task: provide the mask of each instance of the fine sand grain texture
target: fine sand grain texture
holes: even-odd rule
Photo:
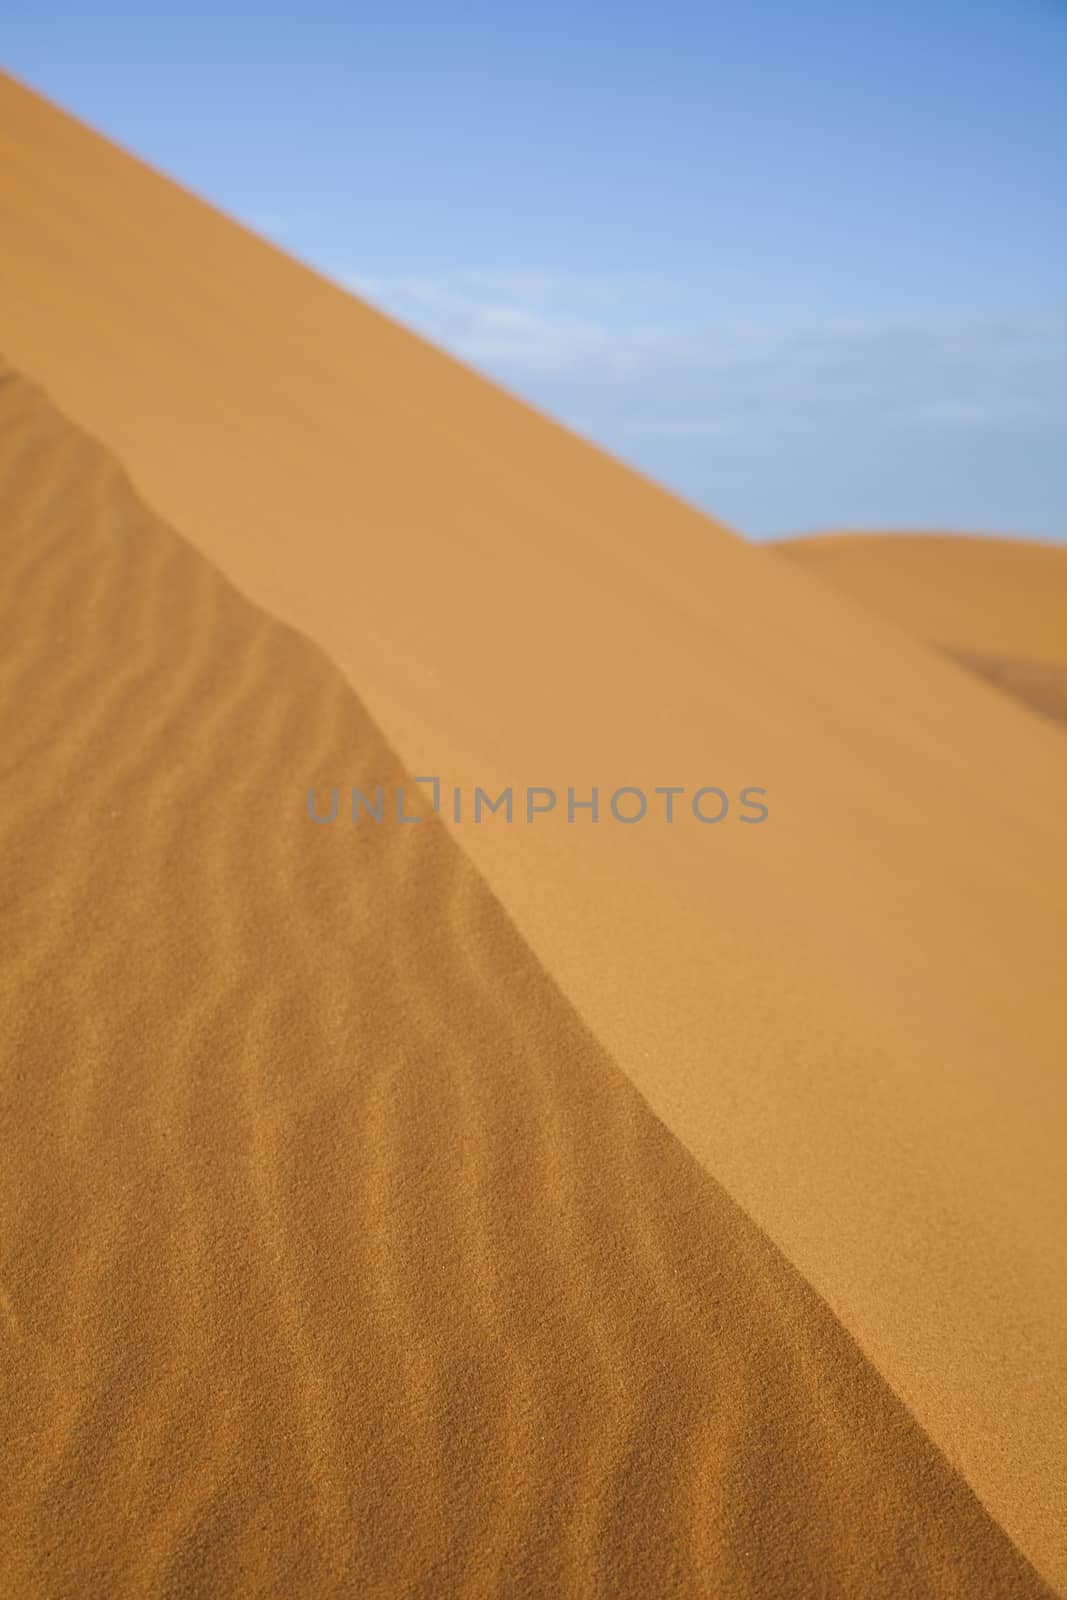
[[[709,1597],[1008,1600],[1050,1593],[802,1279],[671,1135],[586,1031],[437,818],[362,832],[312,824],[303,807],[302,777],[405,783],[403,771],[348,685],[314,647],[247,604],[204,559],[141,506],[117,466],[9,369],[0,381],[0,736],[7,778],[0,828],[2,979],[0,1322],[0,1593],[12,1600],[314,1600],[377,1597]]]
[[[773,546],[871,610],[940,650],[1024,704],[1061,723],[1067,723],[1067,548],[1015,539],[882,533],[840,533],[785,540]]]
[[[1063,733],[788,561],[745,543],[468,372],[11,83],[0,96],[0,291],[10,355],[122,461],[141,495],[257,604],[311,638],[341,670],[410,771],[444,780],[446,823],[556,985],[654,1112],[813,1286],[927,1433],[1044,1577],[1067,1591],[1067,1258],[1065,1252],[1067,745]],[[562,802],[532,823],[455,821],[451,793],[553,786]],[[608,799],[619,786],[685,789],[678,821],[613,822]],[[352,784],[361,768],[324,770],[294,736],[285,782]],[[723,826],[696,822],[687,799],[703,785],[721,785],[735,801]],[[761,827],[736,820],[740,786],[764,786],[772,814]],[[604,816],[567,818],[567,787],[585,799],[597,784]],[[248,811],[283,802],[248,776]],[[154,865],[137,874],[137,894],[151,895]]]

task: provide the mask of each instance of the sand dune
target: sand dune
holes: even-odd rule
[[[251,608],[201,557],[140,506],[116,466],[9,372],[0,383],[3,747],[15,778],[2,818],[2,898],[18,920],[3,963],[4,1288],[0,1588],[11,1597],[569,1595],[1037,1596],[1048,1592],[801,1278],[664,1128],[582,1026],[438,820],[360,834],[313,826],[292,799],[304,771],[404,782],[402,769],[346,683],[311,645]]]
[[[1067,723],[1067,548],[1016,540],[949,536],[886,534],[835,534],[783,541],[774,547],[870,609],[947,654],[1000,689],[1054,720]]]
[[[315,640],[359,694],[407,768],[462,788],[542,785],[610,795],[618,786],[764,786],[772,810],[765,827],[703,827],[685,807],[678,823],[569,825],[563,805],[530,825],[443,820],[584,1025],[684,1147],[768,1235],[828,1305],[911,1414],[1045,1579],[1067,1587],[1062,1505],[1067,1489],[1067,1269],[1063,1256],[1067,1030],[1063,991],[1067,778],[1063,735],[789,562],[762,553],[536,415],[10,83],[0,97],[3,163],[1,283],[9,354],[124,462],[142,496],[260,606]],[[329,770],[302,750],[295,726],[286,782],[354,783],[358,753]],[[251,810],[276,801],[241,776]],[[275,923],[262,932],[265,955],[281,936]]]

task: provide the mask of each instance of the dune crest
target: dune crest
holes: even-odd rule
[[[1067,1018],[1063,1002],[1067,778],[1063,736],[786,561],[770,558],[452,362],[11,83],[0,94],[4,184],[0,273],[12,357],[120,458],[150,505],[190,536],[250,599],[315,640],[353,684],[407,767],[458,786],[639,787],[762,784],[773,808],[764,828],[570,826],[561,807],[540,827],[449,825],[557,986],[657,1114],[817,1290],[935,1442],[1046,1578],[1067,1587],[1062,1505],[1067,1494],[1067,1263],[1064,1258]]]
[[[648,1596],[1037,1597],[1049,1593],[797,1274],[669,1134],[591,1038],[438,821],[355,835],[312,825],[302,807],[304,771],[367,784],[404,774],[350,688],[313,647],[252,608],[197,554],[142,507],[113,463],[18,376],[0,377],[3,748],[17,775],[1,815],[0,880],[11,939],[3,955],[3,1173],[0,1583],[7,1596],[256,1596]]]

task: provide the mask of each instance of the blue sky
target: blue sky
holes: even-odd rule
[[[191,0],[180,9],[7,0],[3,58],[8,68],[190,186],[555,415],[754,537],[840,526],[942,527],[1067,538],[1067,0],[851,0],[753,0],[596,4],[207,5]]]

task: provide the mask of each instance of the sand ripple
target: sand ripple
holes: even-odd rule
[[[117,466],[10,372],[0,384],[0,499],[5,577],[0,655],[4,803],[0,819],[0,895],[3,903],[0,1233],[0,1592],[43,1600],[143,1597],[750,1596],[1010,1597],[1048,1593],[808,1287],[652,1114],[549,981],[459,849],[432,818],[411,827],[313,826],[303,809],[307,784],[403,782],[398,763],[344,681],[314,647],[247,604],[206,561],[138,504]]]

